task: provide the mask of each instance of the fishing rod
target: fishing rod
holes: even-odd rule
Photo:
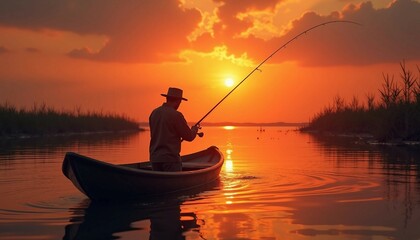
[[[295,36],[277,49],[267,57],[258,65],[240,82],[225,96],[208,112],[195,124],[195,126],[199,126],[202,121],[216,108],[234,91],[248,78],[256,71],[261,71],[259,68],[268,60],[271,58],[278,52],[292,42],[297,39],[301,36],[311,31],[312,30],[317,28],[323,26],[334,23],[344,23],[355,24],[361,26],[361,24],[353,21],[340,20],[336,20],[334,21],[330,21],[319,24],[307,29],[300,33]],[[199,136],[201,137],[204,135],[201,133],[199,133]]]

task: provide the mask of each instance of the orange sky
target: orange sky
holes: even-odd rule
[[[259,63],[277,48],[303,30],[323,22],[334,20],[349,20],[363,23],[362,27],[349,24],[331,24],[310,32],[279,52],[248,79],[204,121],[272,122],[277,121],[296,122],[307,121],[339,95],[350,101],[354,95],[363,101],[367,93],[375,93],[378,99],[378,91],[382,83],[382,72],[399,77],[399,62],[405,59],[408,68],[417,73],[416,65],[420,65],[420,0],[374,0],[370,1],[342,0],[258,0],[228,0],[135,1],[97,0],[25,1],[5,0],[0,2],[0,102],[6,101],[21,107],[44,102],[59,109],[73,110],[76,106],[86,110],[122,113],[141,121],[147,121],[150,112],[165,100],[160,96],[170,86],[183,88],[188,101],[183,103],[180,108],[189,122],[196,122],[231,89],[223,84],[228,77],[238,83]]]

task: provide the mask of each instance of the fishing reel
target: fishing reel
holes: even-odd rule
[[[197,132],[197,134],[201,139],[204,135],[204,133],[202,132]],[[194,125],[197,126],[198,129],[201,129],[201,126],[198,124]]]

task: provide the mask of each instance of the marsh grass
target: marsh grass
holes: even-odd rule
[[[420,141],[420,69],[417,65],[418,76],[414,76],[413,72],[407,68],[403,60],[400,64],[401,70],[400,81],[395,81],[394,77],[387,74],[383,74],[383,82],[382,87],[379,91],[379,99],[377,102],[375,95],[371,93],[366,94],[366,105],[362,104],[355,96],[349,103],[339,96],[334,97],[333,103],[327,106],[314,116],[307,126],[300,130],[306,131],[315,130],[315,131],[351,134],[370,134],[378,140],[383,141],[405,140]]]
[[[138,123],[125,116],[116,114],[97,112],[82,112],[80,107],[72,111],[60,111],[48,106],[44,103],[40,104],[34,104],[31,109],[19,108],[7,102],[0,104],[0,136],[42,135],[75,133],[98,132],[109,132],[118,131],[139,130]]]

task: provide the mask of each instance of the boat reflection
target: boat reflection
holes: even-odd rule
[[[135,231],[139,229],[135,223],[150,220],[150,234],[149,239],[184,239],[183,232],[193,229],[197,229],[200,227],[196,223],[196,217],[194,213],[181,213],[180,202],[173,202],[162,204],[149,205],[137,204],[128,204],[102,203],[90,202],[84,212],[84,216],[71,219],[74,222],[66,226],[64,239],[68,240],[85,239],[116,239],[118,234],[133,231],[131,234],[136,234]],[[181,221],[181,217],[185,215],[192,216],[192,221],[190,218],[186,221]],[[84,218],[81,222],[77,222],[80,218]],[[81,207],[86,204],[81,202]]]
[[[164,199],[160,201],[156,200],[149,202],[95,202],[86,199],[80,203],[78,207],[69,209],[73,215],[65,229],[65,234],[63,239],[68,240],[91,239],[116,239],[120,237],[130,239],[144,239],[148,228],[149,230],[149,239],[157,239],[161,240],[170,239],[185,239],[185,233],[191,231],[200,232],[200,222],[194,212],[182,212],[181,207],[184,202],[189,201],[193,201],[200,198],[200,193],[214,189],[220,185],[220,181],[215,181],[192,193],[174,198]]]

